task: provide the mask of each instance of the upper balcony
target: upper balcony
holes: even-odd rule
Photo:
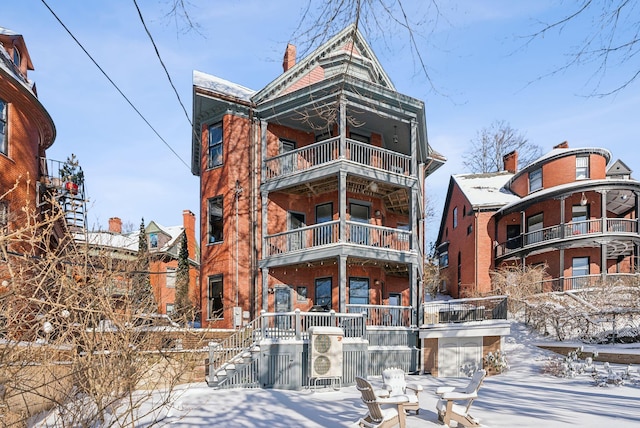
[[[411,157],[403,154],[369,144],[346,138],[344,150],[341,150],[340,137],[335,137],[269,158],[265,162],[266,173],[265,178],[266,182],[274,180],[293,174],[299,173],[330,164],[339,160],[345,160],[353,162],[359,165],[377,169],[385,172],[406,176],[411,175]]]

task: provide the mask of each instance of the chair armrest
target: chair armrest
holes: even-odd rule
[[[448,392],[453,392],[455,389],[455,387],[451,387],[441,386],[443,387],[438,387],[436,390],[436,394],[439,395],[441,395]]]
[[[373,391],[377,397],[384,398],[389,397],[391,392],[390,391],[389,389],[377,389]]]
[[[457,392],[453,391],[455,392],[447,392],[441,395],[443,400],[451,401],[462,400],[473,399],[477,398],[477,394],[476,392],[470,393],[463,393]]]
[[[398,404],[403,403],[410,402],[410,398],[406,395],[393,395],[395,396],[385,397],[379,397],[376,401],[381,404]]]
[[[406,385],[406,388],[415,391],[416,393],[422,391],[423,389],[422,385],[410,383]]]

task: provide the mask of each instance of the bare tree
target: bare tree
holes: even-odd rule
[[[541,156],[542,151],[541,147],[533,144],[528,141],[525,136],[514,129],[506,121],[494,121],[491,125],[480,130],[471,142],[471,146],[463,155],[463,164],[467,170],[473,173],[484,173],[497,172],[503,170],[503,157],[514,150],[518,152],[519,165],[527,165]]]
[[[137,260],[116,257],[106,250],[102,252],[72,240],[70,234],[58,241],[60,227],[64,222],[62,209],[55,209],[42,217],[26,202],[23,209],[13,211],[18,218],[12,220],[11,227],[0,230],[0,410],[0,426],[26,426],[28,421],[40,420],[46,426],[74,427],[81,426],[137,426],[137,421],[171,401],[174,385],[192,380],[189,376],[201,355],[177,352],[172,343],[196,332],[190,330],[149,328],[146,323],[141,323],[132,274],[138,266]],[[165,392],[150,399],[152,390],[160,388]]]
[[[593,86],[591,95],[598,96],[612,95],[626,88],[640,76],[640,65],[637,60],[640,49],[640,6],[637,1],[623,0],[604,1],[580,0],[574,2],[575,6],[565,15],[550,22],[542,23],[541,29],[528,36],[528,42],[543,38],[555,31],[559,34],[568,32],[575,28],[589,27],[589,31],[585,32],[581,44],[571,47],[571,51],[567,53],[568,61],[548,74],[556,74],[571,68],[585,65],[595,67],[591,79]],[[607,75],[612,69],[618,72],[622,69],[626,69],[626,75],[619,80],[607,81]]]

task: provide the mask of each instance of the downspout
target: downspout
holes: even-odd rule
[[[238,307],[239,305],[239,203],[240,195],[243,190],[240,184],[239,180],[236,180],[235,189],[234,188],[235,194],[235,236],[236,240],[235,245],[236,260],[235,267],[235,277],[236,281],[235,287],[236,291],[235,302],[235,306]]]
[[[249,272],[250,279],[249,290],[249,312],[251,315],[252,320],[256,311],[256,268],[256,227],[257,223],[256,218],[256,210],[257,204],[256,197],[257,193],[256,155],[257,146],[256,143],[256,130],[254,122],[253,109],[251,106],[249,109],[250,139],[250,147],[249,170],[250,177],[249,196],[249,221],[250,225],[249,242],[250,259]]]
[[[474,250],[474,262],[475,266],[474,271],[474,281],[475,291],[476,297],[478,294],[478,248],[479,250],[478,240],[479,236],[478,231],[478,222],[479,210],[474,210]]]

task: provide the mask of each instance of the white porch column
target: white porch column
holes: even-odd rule
[[[339,276],[338,280],[339,284],[339,311],[337,312],[343,313],[347,312],[346,304],[347,304],[346,288],[347,284],[347,257],[342,255],[339,258]]]

